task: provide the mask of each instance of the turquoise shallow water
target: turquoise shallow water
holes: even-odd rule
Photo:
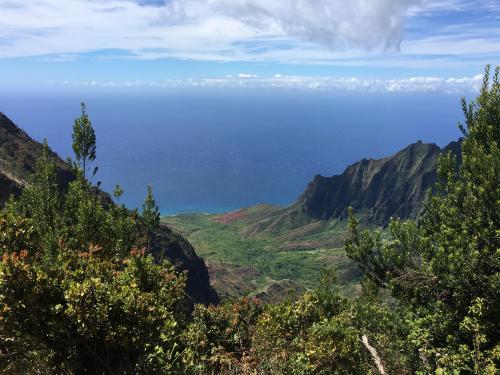
[[[97,133],[98,177],[108,191],[118,182],[126,189],[122,200],[130,207],[140,207],[148,183],[152,184],[162,213],[169,214],[184,212],[221,212],[264,202],[285,205],[293,202],[315,174],[331,175],[342,172],[347,165],[363,158],[377,158],[389,155],[419,139],[444,145],[460,136],[455,124],[462,118],[458,96],[441,94],[408,94],[352,93],[248,90],[244,91],[148,91],[121,93],[111,91],[40,94],[0,94],[0,111],[4,112],[36,139],[48,138],[49,144],[64,158],[71,154],[71,128],[73,118],[78,115],[80,101],[85,100]]]

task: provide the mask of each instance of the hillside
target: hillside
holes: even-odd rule
[[[181,233],[192,243],[198,253],[206,261],[212,284],[222,298],[258,293],[260,298],[267,294],[274,295],[278,289],[284,298],[289,291],[296,289],[296,283],[306,287],[314,287],[319,282],[323,271],[336,270],[340,287],[346,295],[355,295],[360,271],[347,257],[342,249],[345,233],[345,221],[334,220],[312,221],[297,227],[300,215],[289,217],[284,209],[275,206],[261,205],[222,215],[191,214],[163,217],[162,221]],[[277,300],[275,295],[273,298],[263,298]],[[304,217],[305,222],[310,219]]]
[[[347,209],[351,205],[364,227],[386,226],[391,216],[405,219],[416,218],[423,206],[427,192],[436,181],[436,163],[439,155],[450,150],[456,154],[460,154],[460,142],[453,142],[442,149],[436,145],[417,142],[389,157],[377,160],[363,160],[348,167],[343,174],[331,177],[316,176],[296,202],[288,207],[261,205],[219,215],[190,214],[163,218],[163,221],[185,235],[207,263],[213,285],[223,297],[243,295],[249,293],[264,296],[270,288],[274,297],[282,284],[289,285],[287,280],[309,288],[316,285],[323,271],[332,269],[336,270],[341,290],[346,294],[356,293],[360,271],[347,257],[343,250]]]
[[[459,142],[452,142],[443,149],[434,144],[425,144],[420,141],[409,146],[390,157],[376,160],[371,160],[364,159],[348,167],[343,174],[330,177],[316,176],[310,183],[293,208],[301,210],[312,218],[322,220],[345,218],[349,207],[353,208],[355,212],[362,216],[364,222],[376,225],[386,226],[391,217],[398,217],[404,219],[415,219],[421,211],[428,191],[434,184],[436,180],[436,163],[440,154],[451,151],[458,155],[460,148]]]
[[[28,182],[30,174],[33,172],[37,158],[41,155],[42,145],[30,138],[28,134],[14,124],[7,116],[0,112],[0,205],[1,207],[11,194],[16,195],[20,194],[22,189]],[[161,226],[155,246],[162,248],[166,257],[175,267],[178,272],[186,271],[188,275],[186,291],[196,303],[216,303],[219,299],[216,292],[210,287],[208,271],[204,262],[196,253],[190,243],[180,235],[165,226]],[[67,163],[60,158],[57,154],[51,151],[49,156],[56,165],[57,177],[60,187],[65,188],[75,178]],[[106,203],[112,204],[108,194],[98,191],[98,193]]]
[[[0,206],[4,203],[11,194],[18,195],[26,184],[35,167],[36,160],[41,155],[42,149],[42,145],[30,138],[28,134],[18,127],[4,114],[0,111]],[[68,165],[54,152],[50,152],[51,159],[56,165],[58,181],[64,188],[72,179],[73,175]]]

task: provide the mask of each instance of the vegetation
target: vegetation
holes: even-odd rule
[[[129,373],[171,370],[177,366],[179,351],[178,338],[186,321],[187,303],[184,293],[186,278],[184,274],[177,274],[168,262],[154,262],[141,245],[144,241],[141,235],[142,223],[137,214],[117,205],[106,208],[101,201],[101,197],[84,177],[82,168],[75,171],[76,179],[70,183],[66,191],[61,191],[56,181],[55,169],[46,144],[31,181],[18,200],[11,199],[0,213],[0,249],[3,255],[0,265],[0,373]]]
[[[160,217],[159,208],[156,204],[153,194],[151,185],[148,185],[147,190],[147,194],[143,204],[143,209],[140,217],[143,231],[146,237],[146,247],[149,253],[150,252],[153,239],[155,233],[158,229],[160,224]]]
[[[280,304],[262,306],[258,300],[246,298],[217,307],[199,307],[195,310],[193,320],[187,332],[187,348],[184,357],[187,369],[190,373],[307,374],[369,374],[373,368],[373,361],[370,354],[359,340],[363,332],[370,332],[370,338],[383,346],[383,356],[392,360],[387,365],[392,373],[405,374],[408,359],[399,353],[403,348],[403,340],[392,340],[402,333],[402,325],[397,316],[386,307],[371,303],[370,299],[358,299],[351,301],[341,297],[328,283],[324,283],[321,289],[307,292],[295,302],[288,301]]]
[[[417,223],[393,220],[388,233],[372,232],[358,233],[356,219],[351,218],[350,233],[347,243],[347,254],[358,262],[366,272],[366,276],[379,287],[387,288],[398,302],[410,327],[409,343],[414,345],[421,358],[420,369],[426,372],[438,370],[442,373],[447,369],[456,373],[497,374],[500,357],[500,99],[499,67],[490,82],[489,66],[485,73],[483,85],[477,101],[467,104],[464,98],[462,104],[466,122],[459,125],[465,137],[462,147],[462,163],[458,164],[456,158],[447,153],[438,164],[439,181],[434,195],[429,199],[425,212]]]
[[[359,231],[356,217],[350,217],[345,251],[365,272],[361,295],[351,299],[340,296],[334,273],[326,273],[319,287],[311,289],[295,300],[265,305],[256,299],[245,297],[216,306],[197,306],[190,313],[184,298],[185,275],[175,273],[171,265],[154,258],[137,244],[144,243],[142,222],[138,214],[119,206],[105,208],[81,172],[65,193],[60,191],[46,150],[38,163],[32,182],[17,201],[11,199],[0,214],[0,249],[4,253],[0,268],[0,369],[3,373],[198,374],[498,374],[500,365],[500,227],[500,84],[498,67],[491,83],[488,67],[481,92],[475,103],[463,103],[466,122],[460,126],[464,134],[461,163],[449,153],[440,159],[438,171],[440,181],[418,222],[393,220],[387,231]]]
[[[285,225],[274,231],[262,231],[254,229],[263,221],[277,214],[277,207],[267,206],[258,206],[223,215],[188,214],[162,218],[163,221],[185,235],[195,248],[198,254],[203,257],[209,267],[223,272],[217,272],[211,276],[212,282],[221,297],[236,297],[244,295],[254,295],[265,290],[275,282],[285,279],[292,280],[308,288],[318,287],[322,272],[333,268],[338,272],[340,291],[346,295],[355,293],[360,274],[358,268],[346,255],[342,245],[345,236],[346,222],[334,220],[310,223],[305,221],[297,227]],[[234,218],[226,221],[227,216]]]
[[[73,135],[72,133],[73,142],[72,147],[77,161],[83,173],[85,179],[87,172],[87,164],[95,160],[96,156],[96,136],[90,120],[87,113],[85,103],[81,103],[81,116],[75,119],[73,129]],[[94,176],[97,171],[97,167],[92,171]]]

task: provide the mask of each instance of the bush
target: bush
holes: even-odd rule
[[[244,298],[229,302],[219,306],[197,306],[193,314],[193,320],[186,331],[184,337],[187,348],[183,358],[187,370],[193,373],[243,373],[252,367],[250,360],[252,344],[256,323],[262,311],[262,305],[257,299]]]

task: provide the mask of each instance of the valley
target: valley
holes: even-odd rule
[[[212,285],[222,298],[257,295],[266,299],[269,294],[285,297],[290,293],[317,286],[326,270],[336,275],[339,292],[351,298],[359,293],[359,282],[362,272],[346,255],[343,249],[347,222],[347,211],[350,206],[364,228],[386,228],[391,218],[416,219],[422,210],[428,193],[436,183],[436,165],[439,155],[450,152],[460,157],[460,142],[452,142],[444,148],[419,141],[388,157],[376,160],[364,159],[347,167],[344,173],[330,177],[316,176],[292,205],[285,207],[263,204],[223,214],[185,214],[163,217],[161,221],[186,237],[207,264]]]
[[[355,294],[357,290],[356,283],[361,275],[359,269],[347,257],[342,249],[346,222],[339,220],[311,220],[305,215],[295,215],[295,222],[287,216],[287,210],[274,206],[261,205],[222,215],[190,214],[165,217],[161,220],[186,237],[207,264],[212,285],[223,298],[266,292],[269,287],[275,286],[284,280],[292,280],[292,287],[284,290],[286,296],[289,289],[316,287],[324,271],[336,270],[339,284],[343,293],[350,295]]]

